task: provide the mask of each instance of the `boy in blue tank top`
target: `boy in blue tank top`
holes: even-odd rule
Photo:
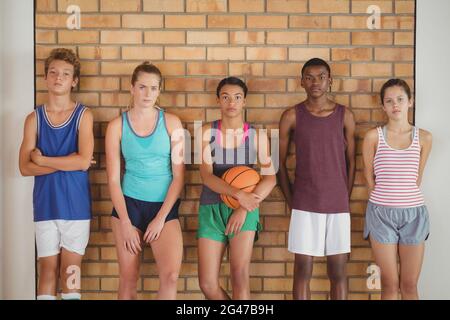
[[[159,69],[147,61],[136,67],[131,78],[131,87],[132,103],[131,108],[108,124],[105,141],[106,149],[106,161],[109,189],[114,208],[112,213],[111,224],[115,240],[119,265],[119,299],[136,299],[140,265],[140,254],[145,243],[151,246],[158,270],[160,284],[157,299],[175,299],[177,292],[177,281],[181,266],[183,248],[181,227],[178,218],[179,197],[184,185],[184,130],[180,120],[176,115],[167,113],[160,109],[157,101],[161,90],[162,76]],[[121,181],[121,154],[124,158],[125,172]]]
[[[89,182],[87,170],[90,166],[94,148],[93,125],[93,114],[84,105],[71,99],[71,91],[78,83],[80,75],[80,62],[74,52],[68,49],[60,48],[53,50],[45,62],[45,79],[48,90],[48,101],[43,105],[36,107],[35,111],[29,114],[25,120],[23,141],[20,150],[19,165],[22,176],[35,176],[33,199],[37,252],[39,263],[39,282],[37,300],[56,300],[58,274],[61,278],[61,299],[81,299],[80,289],[81,275],[80,269],[82,260],[89,238],[91,207]]]

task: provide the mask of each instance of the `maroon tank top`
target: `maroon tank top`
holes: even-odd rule
[[[296,151],[296,162],[295,179],[293,193],[293,209],[319,213],[340,213],[349,212],[349,204],[347,184],[346,147],[346,142],[344,134],[344,122],[345,106],[337,104],[335,110],[327,117],[317,117],[310,113],[302,102],[301,103],[295,106],[296,114],[296,125],[294,135],[294,139]]]

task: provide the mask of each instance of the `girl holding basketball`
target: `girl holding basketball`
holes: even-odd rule
[[[403,299],[418,299],[417,284],[423,260],[424,250],[424,243],[429,234],[429,218],[422,194],[419,187],[421,182],[424,168],[431,150],[432,140],[431,133],[411,125],[408,121],[408,110],[412,105],[411,91],[407,83],[400,79],[391,79],[382,86],[381,93],[381,102],[388,118],[387,125],[369,130],[364,138],[363,149],[364,171],[370,194],[365,220],[364,237],[369,238],[376,263],[380,267],[382,287],[382,299],[398,299],[399,288]],[[400,261],[400,270],[398,270],[397,255]]]
[[[243,109],[246,101],[247,87],[243,81],[233,76],[220,81],[216,90],[217,102],[221,109],[221,119],[214,121],[203,126],[196,143],[201,144],[202,156],[200,167],[200,172],[203,183],[203,187],[200,199],[198,233],[199,285],[207,299],[217,300],[230,298],[219,282],[220,267],[225,250],[228,244],[233,299],[250,299],[249,271],[253,245],[261,226],[259,222],[259,205],[269,194],[276,184],[276,179],[271,160],[267,135],[258,133],[247,123],[243,119]],[[240,189],[246,186],[240,185],[235,188],[220,178],[227,169],[242,165],[253,167],[256,162],[257,157],[261,168],[262,178],[252,192],[246,192]],[[240,206],[236,209],[229,208],[221,199],[220,195],[235,198]],[[246,175],[244,171],[236,174]]]
[[[109,123],[106,134],[106,158],[109,189],[114,208],[112,213],[111,224],[116,244],[120,274],[118,299],[137,299],[137,281],[139,277],[140,255],[144,244],[150,245],[156,262],[160,283],[157,299],[176,299],[177,281],[181,266],[183,245],[180,224],[178,218],[179,197],[184,184],[183,129],[179,118],[160,109],[157,104],[161,88],[162,76],[159,68],[147,62],[145,62],[135,68],[131,80],[132,107]],[[121,154],[124,159],[125,171],[121,182]],[[174,152],[175,148],[180,151],[180,155]]]

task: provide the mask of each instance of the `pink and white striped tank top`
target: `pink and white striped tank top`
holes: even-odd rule
[[[399,150],[390,147],[386,141],[381,127],[377,127],[379,139],[374,161],[375,187],[369,199],[372,203],[384,206],[405,208],[406,207],[415,207],[424,205],[424,198],[417,184],[419,168],[420,156],[419,129],[413,126],[413,137],[411,145],[408,148]]]

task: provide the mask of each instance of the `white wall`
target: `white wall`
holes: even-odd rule
[[[34,299],[35,291],[35,261],[34,230],[32,210],[32,191],[33,179],[21,177],[18,167],[18,153],[22,135],[25,116],[33,110],[34,100],[34,81],[33,0],[1,0],[0,8],[1,56],[0,107],[0,123],[1,169],[0,174],[1,182],[0,191],[2,195],[0,219],[1,277],[2,299]]]
[[[2,86],[3,70],[2,66],[3,58],[3,26],[0,22],[0,116],[3,105],[3,84]],[[2,215],[2,210],[1,206],[3,202],[3,171],[1,168],[3,168],[3,156],[0,156],[0,232],[3,230]],[[3,284],[2,278],[3,270],[3,240],[0,234],[0,300],[4,299],[3,298]],[[0,128],[0,150],[3,150],[2,146],[3,134],[2,130]],[[3,3],[0,3],[0,12],[4,12]]]
[[[432,132],[433,136],[433,150],[426,168],[422,187],[430,214],[431,228],[431,233],[426,245],[424,264],[419,286],[419,292],[424,299],[450,299],[450,123],[449,81],[450,71],[450,0],[418,0],[417,4],[416,73],[416,125]]]

